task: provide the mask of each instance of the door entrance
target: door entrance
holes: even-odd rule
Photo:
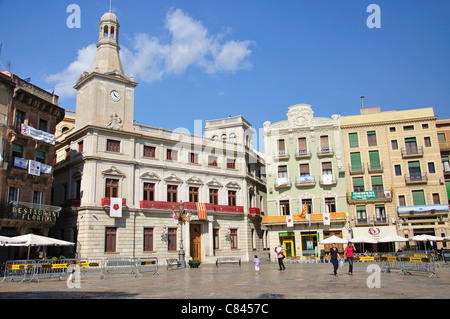
[[[284,240],[283,243],[283,247],[285,254],[285,259],[293,259],[291,258],[296,256],[295,255],[294,242],[291,240]]]
[[[193,259],[197,259],[201,262],[201,224],[190,224],[190,254],[192,258]]]

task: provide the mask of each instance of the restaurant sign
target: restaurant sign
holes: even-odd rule
[[[377,199],[377,195],[376,191],[365,191],[361,192],[352,192],[351,195],[351,200],[364,200]]]
[[[61,212],[57,211],[46,210],[37,208],[32,208],[20,206],[16,207],[12,206],[11,209],[11,218],[16,219],[29,221],[46,222],[55,222]]]

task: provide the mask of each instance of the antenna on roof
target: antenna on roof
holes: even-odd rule
[[[109,12],[111,12],[111,0],[109,2]]]

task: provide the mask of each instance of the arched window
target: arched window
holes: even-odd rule
[[[104,37],[108,37],[108,26],[104,26]]]
[[[237,142],[236,138],[236,134],[235,133],[231,133],[229,136],[229,140],[231,143],[235,143]]]
[[[227,135],[226,134],[222,134],[221,139],[222,141],[226,141],[227,139]]]
[[[115,30],[113,25],[110,30],[111,30],[110,35],[111,38],[114,38],[114,32]]]
[[[213,140],[217,140],[218,138],[217,134],[216,136],[215,134],[214,137],[213,135],[211,139]]]

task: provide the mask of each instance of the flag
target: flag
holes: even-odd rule
[[[198,203],[198,202],[196,203],[198,214],[198,218],[201,219],[206,219],[207,217],[206,204],[204,203]]]
[[[330,225],[330,213],[326,212],[328,213],[323,213],[323,224],[326,225]]]
[[[309,221],[309,228],[311,225],[311,217],[309,214],[304,217]]]
[[[175,213],[174,211],[173,213],[173,223],[178,225],[178,217]]]
[[[111,197],[110,200],[110,217],[121,218],[122,216],[122,198],[115,198]]]
[[[330,225],[330,213],[323,213],[323,224],[326,225]]]
[[[184,220],[187,222],[189,222],[190,218],[190,213],[188,212],[186,212],[184,216]]]
[[[294,227],[293,218],[294,217],[290,215],[286,215],[286,219],[287,227]]]
[[[305,218],[307,211],[307,205],[303,205],[303,207],[302,211],[300,215],[301,218]]]

